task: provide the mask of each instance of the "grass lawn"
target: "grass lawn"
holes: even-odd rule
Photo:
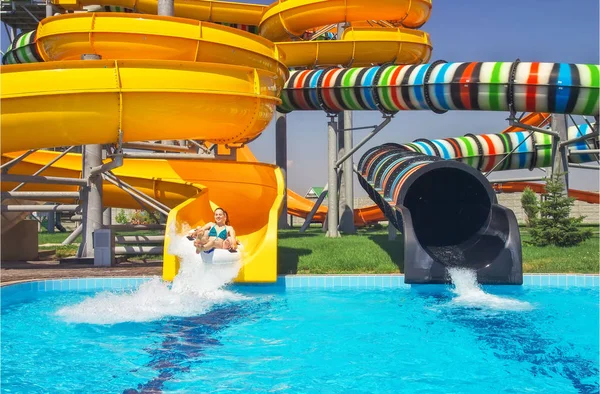
[[[400,233],[395,241],[389,241],[387,229],[359,229],[357,235],[345,235],[338,239],[326,238],[320,227],[311,227],[302,235],[295,229],[279,231],[279,244],[278,273],[283,274],[348,274],[367,273],[386,274],[403,272],[402,237]],[[598,229],[595,225],[593,238],[576,247],[567,248],[551,247],[537,247],[527,244],[529,237],[527,229],[522,227],[521,232],[523,243],[523,269],[525,273],[599,273],[600,246]],[[80,241],[80,236],[73,245],[40,247],[40,250],[56,249],[56,259],[75,255]],[[61,243],[69,233],[39,233],[39,245]],[[161,231],[140,231],[122,234],[124,235],[160,235]],[[137,260],[140,256],[131,258]]]

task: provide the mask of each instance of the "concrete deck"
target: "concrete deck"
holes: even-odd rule
[[[110,267],[95,267],[90,263],[82,263],[51,261],[2,261],[0,267],[0,283],[3,285],[24,281],[44,279],[78,278],[87,277],[125,277],[148,276],[162,276],[162,261],[136,262],[119,262]]]

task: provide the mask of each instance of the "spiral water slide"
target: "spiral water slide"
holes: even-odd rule
[[[303,34],[306,29],[329,24],[377,19],[392,19],[408,28],[421,26],[428,19],[431,1],[340,1],[290,0],[268,6],[210,1],[175,1],[175,15],[187,18],[115,13],[77,13],[47,18],[40,23],[36,31],[20,36],[3,59],[3,63],[20,63],[2,67],[2,123],[1,150],[4,162],[18,156],[21,150],[81,144],[111,144],[131,141],[192,138],[220,144],[249,142],[261,133],[273,116],[289,67],[324,65],[423,62],[429,59],[431,47],[427,33],[396,27],[372,27],[359,23],[346,29],[338,42],[280,42]],[[171,208],[167,224],[181,231],[185,224],[194,226],[212,219],[211,210],[220,205],[227,206],[245,249],[244,265],[236,281],[268,282],[276,280],[277,217],[283,191],[281,172],[276,167],[255,163],[235,163],[127,159],[113,173]],[[80,176],[81,156],[69,154],[46,170],[45,175]],[[11,169],[11,173],[31,174],[55,157],[57,153],[38,151]],[[126,194],[105,183],[104,205],[118,207],[140,207]],[[166,234],[163,278],[169,280],[177,273],[179,261],[169,251],[170,238]],[[111,1],[109,5],[118,5],[146,13],[156,13],[157,1]],[[258,26],[259,36],[240,30],[203,21]],[[99,1],[86,2],[55,0],[54,5],[75,10]],[[26,185],[21,191],[66,190],[52,185]],[[99,54],[103,60],[80,61],[82,54]],[[17,184],[2,182],[2,191],[12,190]],[[253,211],[245,209],[252,200]]]

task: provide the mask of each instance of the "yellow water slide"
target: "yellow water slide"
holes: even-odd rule
[[[210,160],[188,160],[124,159],[123,165],[112,171],[121,180],[172,208],[167,226],[175,225],[177,232],[181,233],[189,226],[201,225],[212,219],[212,211],[219,206],[225,208],[244,248],[243,266],[236,280],[242,282],[271,282],[276,280],[277,238],[277,223],[280,211],[284,185],[281,171],[278,167],[268,164]],[[77,178],[81,176],[82,157],[78,154],[67,154],[45,171],[42,175]],[[126,192],[109,182],[103,182],[103,202],[105,206],[121,208],[140,209],[140,204]],[[9,171],[15,174],[32,174],[56,157],[60,153],[40,150],[30,155]],[[170,281],[178,271],[179,263],[173,254],[169,253],[170,232],[168,227],[166,234],[163,278]],[[77,186],[70,186],[46,184],[28,184],[18,191],[77,191]],[[19,156],[22,152],[3,154],[2,163]],[[11,191],[17,183],[1,182],[2,191]],[[76,203],[68,199],[54,199],[53,202]]]
[[[363,0],[329,1],[299,0],[279,1],[268,7],[255,5],[201,0],[197,1],[175,1],[175,15],[187,18],[111,13],[78,13],[47,18],[40,23],[34,45],[44,63],[3,66],[1,70],[1,150],[4,162],[26,149],[72,145],[99,144],[164,139],[197,139],[219,144],[248,142],[257,137],[272,119],[289,67],[333,64],[420,63],[429,60],[431,49],[428,34],[407,29],[420,26],[428,19],[431,0]],[[167,224],[181,229],[185,224],[193,226],[212,220],[212,210],[218,206],[226,207],[245,247],[244,266],[237,281],[268,282],[276,279],[277,218],[283,191],[281,172],[277,167],[255,163],[178,160],[125,160],[123,166],[113,170],[115,175],[172,208]],[[306,29],[343,22],[356,22],[356,26],[346,29],[340,41],[282,42],[297,39]],[[156,13],[157,1],[91,1],[55,0],[54,4],[69,9],[80,9],[87,4],[118,5],[146,13]],[[81,156],[68,154],[43,174],[78,177],[81,166]],[[53,152],[37,152],[11,169],[11,173],[31,174],[55,157]],[[111,185],[105,184],[104,205],[125,208],[139,206],[129,196]],[[170,281],[178,271],[178,261],[168,251],[168,236],[165,245],[165,265],[163,277]],[[256,35],[204,21],[257,25],[261,35]],[[372,19],[395,20],[389,27],[369,28],[359,22]],[[19,190],[57,190],[57,186],[29,185]],[[103,60],[78,61],[82,54],[98,54]],[[2,191],[11,190],[16,184],[2,182]]]

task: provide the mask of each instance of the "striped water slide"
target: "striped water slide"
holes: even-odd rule
[[[391,65],[357,68],[335,68],[293,71],[282,92],[282,103],[278,110],[284,112],[299,110],[320,110],[335,114],[345,110],[368,110],[392,113],[407,110],[430,110],[440,114],[450,110],[475,110],[564,113],[597,116],[599,112],[600,65],[582,64],[525,62],[486,62],[452,63],[438,61],[430,64],[414,65]]]
[[[444,159],[456,160],[467,164],[483,172],[487,172],[493,169],[497,171],[517,169],[549,168],[552,164],[552,135],[534,131],[529,138],[530,131],[493,134],[482,134],[478,135],[468,134],[462,137],[439,139],[418,139],[410,143],[400,145],[407,150],[427,155],[438,156]],[[576,154],[577,151],[598,149],[598,137],[569,145],[569,162],[576,163],[581,163],[599,160],[596,154]],[[573,126],[568,128],[568,140],[594,133],[594,129],[587,124]],[[511,155],[504,157],[515,149]]]

